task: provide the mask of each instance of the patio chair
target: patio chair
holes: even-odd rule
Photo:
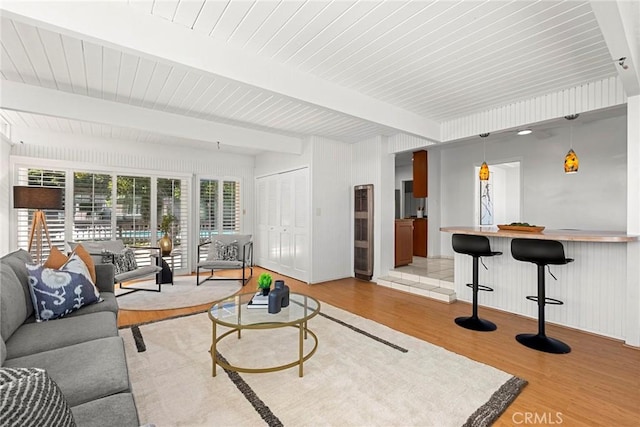
[[[216,236],[211,240],[198,245],[198,261],[196,269],[196,278],[198,286],[206,281],[225,280],[241,280],[243,286],[250,280],[253,274],[253,243],[251,240],[252,235],[232,234],[234,235],[220,235]],[[236,270],[241,269],[242,273],[242,277],[230,277],[214,276],[215,270]],[[211,274],[202,280],[200,280],[200,269],[211,270]],[[207,250],[207,258],[201,261],[201,256]],[[246,269],[249,269],[249,276],[246,275]]]

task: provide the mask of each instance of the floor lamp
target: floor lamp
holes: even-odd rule
[[[42,209],[59,210],[63,210],[62,193],[62,188],[56,187],[13,186],[14,204],[14,208],[20,208],[35,209],[33,216],[29,238],[28,252],[31,252],[33,245],[35,235],[36,243],[36,259],[39,264],[42,260],[42,231],[44,231],[49,247],[51,247],[51,241],[45,215]]]

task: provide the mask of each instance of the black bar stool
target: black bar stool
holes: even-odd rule
[[[463,254],[469,255],[473,257],[473,278],[471,284],[465,285],[473,289],[473,309],[472,316],[468,317],[459,317],[455,319],[455,323],[462,327],[473,330],[480,331],[493,331],[497,329],[497,325],[487,320],[478,318],[478,291],[494,291],[490,287],[478,284],[479,279],[478,262],[481,257],[489,257],[498,255],[502,255],[502,252],[492,252],[490,246],[489,239],[484,236],[480,236],[460,234],[453,234],[452,239],[452,244],[454,251]],[[483,262],[483,266],[486,268]]]
[[[512,239],[511,246],[512,257],[517,260],[536,264],[538,272],[538,295],[525,297],[529,300],[538,302],[538,334],[518,334],[516,338],[518,342],[530,348],[548,353],[561,354],[569,353],[571,349],[568,345],[554,338],[547,337],[545,333],[545,304],[562,305],[563,301],[546,297],[545,274],[544,268],[548,265],[562,265],[570,263],[573,259],[565,257],[563,245],[559,241],[547,240],[525,239]]]

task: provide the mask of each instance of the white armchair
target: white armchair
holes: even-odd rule
[[[232,234],[234,235],[219,235],[212,238],[212,240],[202,243],[198,245],[198,260],[196,272],[197,282],[197,286],[209,280],[241,280],[243,286],[251,279],[253,272],[253,243],[250,235]],[[215,270],[236,270],[241,269],[242,273],[242,277],[233,278],[218,276],[214,275]],[[211,270],[211,274],[201,281],[200,278],[200,269]],[[207,256],[205,260],[200,260],[206,250]],[[245,275],[248,268],[249,276]]]
[[[147,253],[151,260],[150,265],[135,265],[134,268],[126,271],[116,272],[114,279],[115,283],[119,283],[121,288],[129,291],[116,296],[122,296],[132,292],[141,290],[150,291],[161,292],[161,280],[156,280],[157,288],[138,288],[130,286],[122,288],[122,283],[127,281],[148,278],[155,276],[162,271],[162,258],[160,255],[160,247],[128,247],[135,252],[143,252]],[[126,248],[122,240],[106,240],[102,241],[67,242],[72,250],[80,243],[93,258],[95,264],[100,264],[109,263],[116,264],[115,256],[123,253]],[[111,260],[105,262],[105,259]]]

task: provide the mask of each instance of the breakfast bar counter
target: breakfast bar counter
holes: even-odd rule
[[[557,282],[547,273],[547,296],[564,301],[563,306],[547,306],[547,322],[561,325],[624,340],[637,333],[625,316],[628,298],[632,298],[636,293],[636,289],[630,289],[627,279],[627,246],[638,245],[639,236],[628,234],[624,232],[545,229],[539,232],[500,230],[496,227],[447,226],[439,229],[443,232],[488,236],[493,251],[501,251],[503,255],[483,258],[488,270],[480,268],[479,283],[494,288],[494,292],[483,293],[480,306],[490,307],[522,315],[533,319],[537,318],[537,305],[527,300],[525,296],[535,294],[537,279],[537,270],[534,264],[516,261],[511,254],[511,240],[515,238],[557,240],[563,244],[566,257],[573,258],[574,262],[560,267],[551,265],[548,270],[556,277]],[[472,282],[472,257],[454,253],[454,287],[458,300],[471,302],[473,292],[465,285]],[[484,317],[491,321],[490,313],[484,313]]]
[[[623,232],[609,231],[596,231],[567,229],[555,230],[545,229],[539,232],[533,232],[506,230],[502,230],[495,227],[460,227],[456,226],[454,227],[442,227],[440,230],[445,232],[485,236],[490,237],[517,238],[524,238],[546,240],[575,241],[586,242],[617,242],[621,243],[633,241],[638,241],[639,236],[627,234]]]

